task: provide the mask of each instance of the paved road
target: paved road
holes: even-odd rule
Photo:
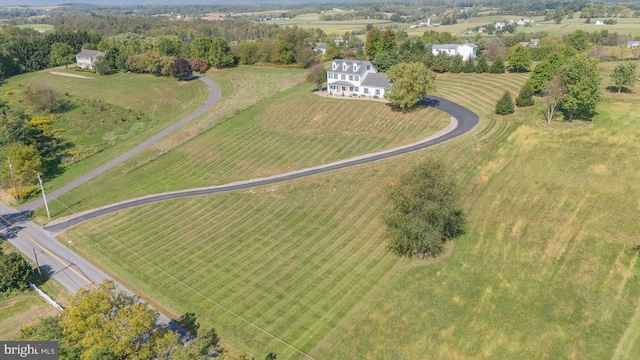
[[[5,205],[0,202],[0,236],[6,239],[26,256],[35,262],[37,257],[37,262],[42,270],[48,273],[74,295],[79,289],[92,284],[98,284],[105,280],[114,280],[98,268],[84,259],[73,251],[74,243],[63,244],[55,239],[53,235],[27,219],[24,215]],[[184,336],[185,332],[165,315],[161,314],[158,320],[159,325],[166,326]],[[117,283],[117,290],[133,295],[131,291]]]
[[[439,144],[459,136],[469,131],[476,126],[479,120],[477,115],[470,110],[443,98],[432,96],[422,101],[422,103],[448,113],[454,118],[449,126],[439,133],[415,143],[375,153],[368,154],[315,167],[294,171],[269,177],[236,182],[223,185],[157,194],[129,200],[87,211],[58,220],[45,227],[46,230],[56,233],[81,222],[95,217],[133,207],[166,200],[245,189],[299,178],[385,159],[416,151]]]
[[[201,115],[217,102],[220,96],[220,90],[217,84],[213,81],[205,77],[198,78],[207,84],[210,94],[206,102],[195,111],[186,117],[164,129],[150,138],[119,156],[96,169],[82,176],[50,193],[46,194],[47,200],[52,200],[72,190],[134,156],[173,132]],[[18,208],[19,211],[32,211],[43,205],[43,200],[40,198]]]

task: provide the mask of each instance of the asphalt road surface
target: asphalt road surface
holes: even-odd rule
[[[40,269],[46,272],[67,289],[70,293],[74,294],[81,288],[98,284],[105,280],[114,280],[102,271],[78,255],[73,251],[74,243],[63,244],[55,239],[53,235],[27,219],[24,215],[5,205],[0,202],[0,236],[8,241],[27,257],[39,265]],[[187,333],[165,315],[160,314],[158,322],[161,326],[165,326],[183,335]],[[116,289],[133,296],[133,293],[118,283]],[[99,249],[101,244],[94,244]]]
[[[206,102],[195,111],[179,121],[169,126],[133,148],[96,169],[84,175],[46,195],[48,201],[56,198],[70,191],[94,178],[134,156],[191,121],[201,115],[217,102],[220,96],[220,90],[217,84],[212,80],[205,77],[198,78],[207,84],[210,94]],[[18,208],[19,211],[32,211],[43,205],[43,200],[40,198]]]
[[[87,211],[67,217],[45,227],[46,230],[56,233],[86,220],[99,216],[137,206],[166,200],[246,189],[290,180],[309,176],[381,160],[409,153],[433,146],[465,134],[478,124],[479,118],[474,112],[455,103],[439,97],[433,96],[423,100],[422,103],[448,113],[455,118],[454,123],[439,133],[415,143],[375,153],[368,154],[315,167],[299,170],[264,178],[253,179],[216,186],[178,191],[147,196],[129,200]]]

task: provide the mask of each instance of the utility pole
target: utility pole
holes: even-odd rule
[[[16,189],[16,185],[14,176],[12,168],[12,164],[9,157],[7,157],[10,171],[11,176],[13,185],[14,193],[16,200],[19,200],[19,197]]]
[[[40,275],[41,278],[42,276],[42,274],[39,263],[38,262],[37,255],[35,249],[36,248],[32,248],[35,259],[36,265],[37,265],[37,269]]]
[[[42,180],[41,179],[39,172],[38,173],[37,175],[40,186],[42,193],[43,198],[47,214],[49,220],[51,220],[50,214],[48,206],[44,189]]]

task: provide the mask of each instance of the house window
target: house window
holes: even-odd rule
[[[370,70],[371,69],[371,65],[369,63],[366,67],[367,70]]]
[[[349,91],[351,92],[355,91],[353,89],[353,87],[349,87]]]
[[[349,75],[349,80],[351,81],[355,80],[354,79],[353,75]]]
[[[357,71],[357,66],[354,62],[353,67],[353,71]]]
[[[364,90],[364,94],[368,94],[369,93],[369,89],[368,88],[364,88],[363,92]]]
[[[347,64],[345,64],[347,63],[343,64],[343,71],[346,71],[347,69]]]
[[[359,81],[360,79],[359,80],[359,75],[355,75],[354,79],[355,77],[355,81]]]
[[[345,74],[341,74],[341,78],[342,80],[346,80],[346,75]]]
[[[359,87],[355,87],[354,90],[355,88],[355,92],[359,92]]]
[[[333,70],[336,70],[338,66],[337,63],[334,62],[333,67],[332,66]]]
[[[379,96],[380,94],[380,89],[376,89],[375,91],[375,95]]]

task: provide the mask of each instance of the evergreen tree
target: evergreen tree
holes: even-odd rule
[[[463,62],[461,55],[457,55],[452,58],[450,65],[449,70],[452,73],[461,73],[464,67],[464,60]]]
[[[516,106],[521,107],[525,107],[534,105],[534,101],[533,96],[534,92],[532,87],[531,84],[527,81],[520,90],[519,95],[516,99]]]
[[[512,114],[514,111],[514,106],[512,97],[508,91],[506,91],[502,97],[498,100],[496,104],[495,113],[499,115],[505,115]]]
[[[475,72],[474,58],[468,58],[464,63],[463,72],[466,73],[471,73]]]
[[[489,72],[489,67],[487,61],[484,57],[485,56],[480,56],[479,58],[478,56],[475,66],[475,72],[478,73],[485,73]]]
[[[489,70],[490,73],[497,74],[502,74],[505,72],[505,68],[504,63],[501,59],[498,59],[494,61]]]

